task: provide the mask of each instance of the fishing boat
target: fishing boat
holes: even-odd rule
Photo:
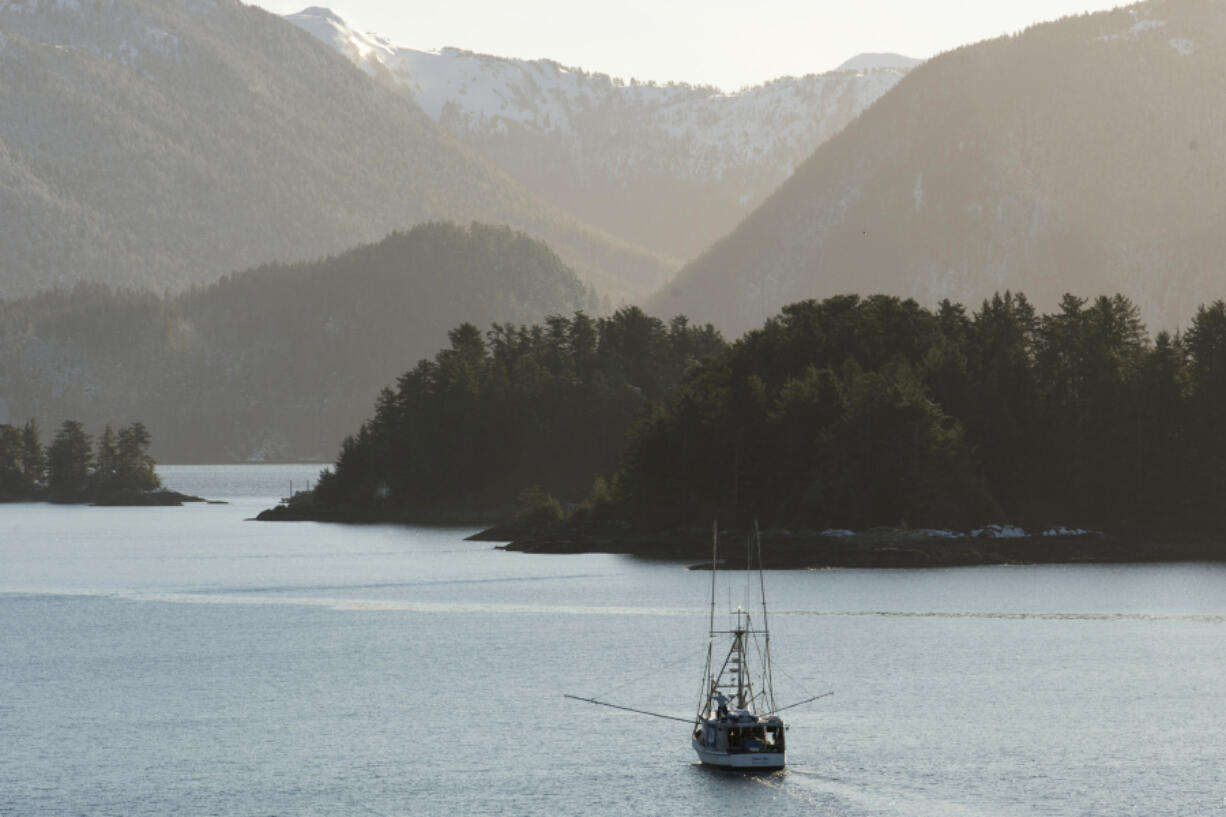
[[[761,609],[759,625],[744,607],[738,607],[730,616],[730,629],[716,629],[716,594],[719,559],[718,526],[713,529],[711,575],[711,601],[707,656],[697,713],[690,719],[568,694],[565,698],[653,717],[688,723],[692,725],[691,743],[702,764],[728,769],[748,771],[783,769],[786,763],[785,742],[786,725],[778,713],[834,694],[826,692],[780,708],[775,704],[760,536],[755,523],[746,563],[746,578],[750,580],[755,556]],[[716,664],[716,643],[730,637],[731,641],[726,654]]]
[[[764,578],[762,570],[760,537],[755,527],[754,544],[756,548],[761,606],[761,626],[756,626],[749,611],[738,606],[731,629],[716,630],[716,578],[718,563],[718,531],[713,536],[711,574],[711,607],[706,665],[691,744],[703,764],[734,769],[779,769],[785,766],[785,723],[778,714],[774,696]],[[731,637],[726,655],[717,663],[716,642]],[[747,563],[749,569],[754,555],[751,549]]]

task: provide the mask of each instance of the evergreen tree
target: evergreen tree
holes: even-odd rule
[[[1190,450],[1191,494],[1194,498],[1193,506],[1202,523],[1216,527],[1224,522],[1222,509],[1226,500],[1226,303],[1220,300],[1207,307],[1201,306],[1183,338],[1188,356],[1188,370],[1190,385],[1189,427],[1196,430],[1197,443]]]
[[[143,424],[138,421],[130,424],[118,432],[115,454],[115,487],[127,491],[146,491],[158,488],[161,484],[156,472],[156,465],[153,459],[147,452],[151,442],[151,436]]]
[[[54,501],[72,502],[84,500],[88,495],[90,471],[92,462],[91,441],[79,421],[65,420],[47,450],[48,484],[51,497]]]
[[[21,497],[25,481],[24,446],[20,429],[4,423],[0,428],[0,498],[13,497]]]
[[[30,418],[22,428],[22,456],[27,490],[33,492],[42,486],[46,478],[46,462],[45,453],[40,440],[40,429],[35,419]]]
[[[40,443],[37,423],[31,418],[21,429],[7,424],[0,425],[0,499],[32,499],[38,497],[43,486],[45,471],[44,453]]]
[[[93,469],[91,476],[91,487],[95,495],[110,493],[118,488],[119,482],[119,455],[115,435],[110,425],[107,425],[96,443],[96,450]]]

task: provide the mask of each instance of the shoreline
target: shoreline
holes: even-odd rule
[[[767,529],[761,532],[763,565],[768,569],[807,570],[834,568],[930,568],[1014,564],[1112,564],[1197,561],[1226,562],[1226,537],[1216,538],[1203,534],[1132,534],[1048,528],[1035,532],[1008,526],[993,525],[971,532],[877,528],[858,532]],[[710,569],[711,529],[679,528],[652,531],[637,529],[622,523],[567,522],[538,526],[517,522],[494,525],[468,537],[468,541],[490,542],[503,551],[555,555],[604,553],[685,564],[691,569]],[[260,512],[257,521],[313,521],[346,524],[421,524],[458,526],[489,523],[489,517],[470,513],[458,515],[438,514],[429,519],[416,515],[364,509],[321,509],[304,505],[280,506]],[[719,532],[724,554],[740,553],[751,532],[741,529],[724,529]],[[721,569],[744,569],[742,558],[721,558]]]
[[[167,489],[158,489],[150,491],[122,491],[112,493],[99,497],[69,500],[51,498],[44,493],[30,496],[8,496],[0,497],[0,503],[42,503],[56,505],[65,505],[99,507],[166,507],[181,506],[186,503],[229,504],[218,500],[211,500]]]
[[[867,531],[834,535],[820,532],[769,530],[761,532],[763,568],[783,570],[811,570],[833,568],[935,568],[1014,564],[1111,564],[1198,561],[1226,561],[1226,547],[1204,540],[1154,544],[1152,539],[1141,541],[1099,532],[1067,534],[996,536],[893,529],[874,529]],[[590,535],[549,535],[512,540],[498,547],[507,551],[552,554],[613,553],[648,559],[687,562],[689,569],[711,569],[711,531],[690,530],[608,536]],[[748,531],[720,531],[725,553],[738,554],[721,560],[720,570],[745,569],[740,542],[748,541]]]
[[[833,568],[912,568],[969,566],[993,564],[1128,561],[1120,558],[1115,539],[1102,535],[994,538],[936,534],[931,532],[888,529],[874,529],[866,532],[831,534],[812,531],[765,530],[761,532],[763,568],[770,569],[805,570]],[[711,531],[691,530],[627,533],[617,536],[593,534],[543,536],[514,539],[499,547],[512,552],[559,554],[614,553],[649,559],[688,562],[689,569],[710,569],[711,559]],[[749,542],[750,531],[729,530],[721,532],[720,570],[744,570],[747,562],[743,543]]]

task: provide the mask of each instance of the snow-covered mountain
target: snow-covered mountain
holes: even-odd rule
[[[337,253],[424,221],[504,223],[545,241],[576,272],[614,299],[654,289],[676,265],[591,227],[533,194],[439,127],[404,96],[358,70],[344,58],[276,15],[236,0],[0,0],[0,297],[12,297],[84,280],[159,290],[212,281],[224,273],[272,262],[303,261]]]
[[[895,84],[917,61],[895,55],[861,55],[830,73],[781,79],[728,94],[712,87],[629,82],[544,60],[521,60],[478,54],[453,48],[430,52],[396,46],[380,37],[355,31],[330,10],[312,7],[286,18],[338,50],[373,75],[392,83],[410,96],[429,116],[539,194],[588,221],[626,239],[685,261],[730,229],[790,175],[793,168]]]

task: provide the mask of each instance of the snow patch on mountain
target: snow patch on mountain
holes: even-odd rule
[[[728,94],[710,86],[629,82],[544,59],[528,60],[497,57],[454,48],[426,51],[396,46],[378,36],[356,32],[331,10],[315,6],[285,17],[375,75],[382,66],[430,117],[460,136],[495,136],[523,130],[556,139],[572,154],[605,163],[607,169],[624,169],[665,162],[674,176],[687,179],[721,178],[730,169],[758,165],[781,153],[769,185],[776,185],[811,151],[889,89],[918,61],[893,54],[862,54],[827,74],[783,78]]]
[[[327,8],[319,7],[309,7],[295,14],[285,15],[286,19],[326,44],[331,46],[372,74],[379,62],[394,55],[395,49],[378,37],[359,33],[347,25],[344,20]]]
[[[1134,21],[1132,25],[1126,29],[1115,33],[1102,35],[1096,38],[1099,41],[1125,40],[1136,41],[1144,32],[1166,28],[1167,24],[1165,20],[1153,18],[1143,17],[1137,9],[1129,9],[1129,14]]]
[[[1177,52],[1180,56],[1190,56],[1196,49],[1196,43],[1192,40],[1184,38],[1170,38],[1169,43]]]

